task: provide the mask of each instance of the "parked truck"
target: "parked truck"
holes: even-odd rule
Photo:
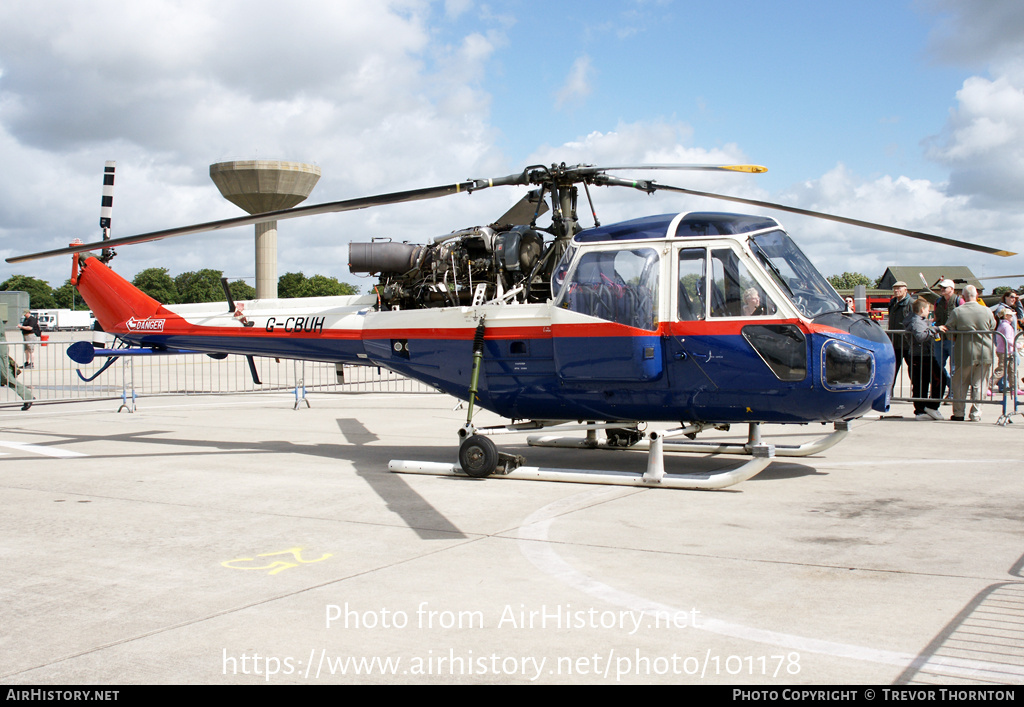
[[[76,311],[68,309],[40,309],[33,311],[38,320],[40,327],[43,331],[58,331],[87,330],[93,327],[94,317],[90,311]]]

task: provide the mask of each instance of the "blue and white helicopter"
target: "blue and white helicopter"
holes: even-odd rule
[[[853,313],[773,217],[707,212],[659,215],[583,229],[576,214],[580,186],[623,186],[646,192],[671,191],[797,213],[999,255],[1011,253],[941,237],[770,203],[611,176],[616,170],[691,169],[758,173],[765,168],[752,165],[657,165],[609,167],[536,165],[508,176],[327,203],[113,239],[8,259],[10,263],[73,252],[73,282],[104,329],[132,348],[287,358],[380,366],[428,384],[469,403],[456,464],[392,461],[392,471],[514,477],[679,488],[723,488],[757,475],[776,456],[804,456],[829,448],[848,433],[850,422],[871,410],[887,411],[895,366],[894,351],[884,331],[866,315]],[[350,244],[350,271],[378,275],[373,295],[270,300],[165,306],[133,287],[88,251],[277,220],[427,199],[497,186],[536,187],[499,222],[440,235],[427,245],[381,241]],[[649,449],[645,474],[542,469],[526,466],[522,456],[500,452],[492,439],[497,434],[549,429],[585,432],[581,439],[546,433],[528,438],[531,445]],[[746,455],[750,459],[733,471],[705,475],[665,473],[664,451]],[[833,423],[833,432],[801,446],[770,445],[761,440],[761,424]],[[749,426],[746,443],[697,442],[700,432],[738,424]],[[507,425],[482,428],[472,422],[477,406],[511,420]],[[551,225],[537,226],[548,201],[551,205]]]

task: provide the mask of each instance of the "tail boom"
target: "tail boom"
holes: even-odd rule
[[[267,356],[344,363],[367,363],[362,338],[363,312],[376,301],[372,296],[360,296],[241,302],[232,311],[226,302],[183,305],[163,305],[114,272],[93,255],[82,256],[76,286],[103,330],[129,342],[156,348],[185,349],[204,352]]]

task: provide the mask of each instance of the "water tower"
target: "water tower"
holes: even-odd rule
[[[217,163],[210,166],[210,176],[224,197],[250,214],[256,214],[292,208],[306,199],[320,178],[320,168],[314,165],[284,161],[253,160]],[[256,298],[261,299],[276,298],[278,281],[277,270],[277,221],[255,224]]]

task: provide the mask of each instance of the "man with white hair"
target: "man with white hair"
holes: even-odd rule
[[[956,295],[954,282],[949,279],[943,279],[938,283],[939,297],[934,306],[934,326],[941,327],[945,325],[950,313],[958,306],[964,302]],[[955,360],[951,369],[947,372],[947,362],[952,356],[952,343],[948,337],[944,337],[934,343],[934,354],[939,366],[943,389],[940,395],[945,395],[947,389],[951,390],[951,380],[950,373],[955,367]]]
[[[977,289],[972,285],[966,285],[962,292],[964,303],[951,311],[945,325],[938,328],[954,333],[953,359],[955,367],[952,379],[953,413],[949,420],[964,421],[967,399],[975,400],[980,398],[982,387],[993,361],[993,339],[987,332],[995,329],[996,323],[991,310],[977,303]],[[969,416],[970,421],[980,421],[981,417],[977,403],[972,401]]]

